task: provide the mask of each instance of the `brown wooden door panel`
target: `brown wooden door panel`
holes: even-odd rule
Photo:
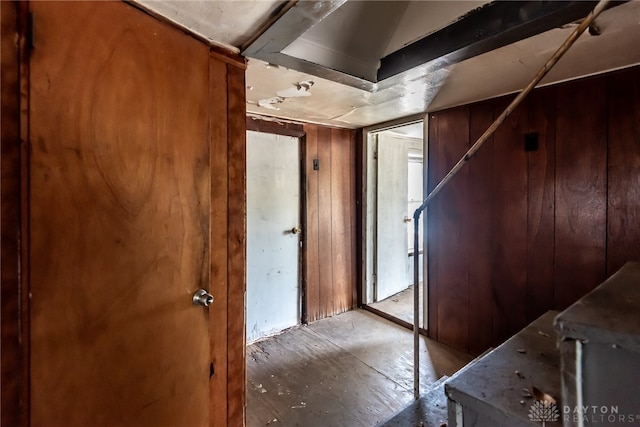
[[[209,54],[208,47],[125,4],[100,2],[70,3],[33,2],[38,37],[31,62],[30,121],[30,216],[31,426],[206,426],[209,418],[209,342],[207,309],[192,306],[191,297],[196,288],[209,286],[210,189],[208,108]]]

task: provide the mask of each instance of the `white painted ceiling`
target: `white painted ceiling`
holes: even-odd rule
[[[452,65],[436,60],[395,77],[371,92],[249,58],[246,77],[247,87],[247,113],[344,127],[357,128],[517,91],[525,85],[574,28],[570,25],[563,28],[558,28]],[[355,74],[369,75],[377,66],[377,59],[447,25],[486,1],[398,1],[394,2],[350,0],[334,12],[332,23],[321,21],[286,48],[319,63],[322,56],[328,61],[347,62]],[[284,2],[268,0],[200,1],[135,0],[143,7],[179,25],[216,45],[236,52],[272,21],[271,16],[284,6]],[[640,0],[634,0],[603,12],[596,22],[603,34],[597,36],[583,35],[545,79],[546,84],[640,64]],[[304,96],[279,98],[277,92],[288,94]]]
[[[157,14],[220,47],[236,52],[240,52],[240,46],[249,40],[262,26],[268,22],[269,16],[286,2],[275,0],[133,0],[144,8]]]

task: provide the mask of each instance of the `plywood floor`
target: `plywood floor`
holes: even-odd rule
[[[413,400],[413,340],[411,331],[363,310],[355,310],[310,324],[291,329],[280,335],[250,345],[247,349],[247,427],[267,426],[343,426],[347,427],[372,426],[387,419]],[[427,338],[421,338],[421,386],[423,390],[443,375],[451,375],[471,360],[470,356],[463,354]]]

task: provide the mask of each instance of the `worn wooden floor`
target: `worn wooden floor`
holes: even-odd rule
[[[413,297],[414,289],[412,284],[408,288],[379,302],[370,304],[371,307],[386,313],[397,318],[413,324],[413,316],[414,312],[413,301]],[[423,306],[423,286],[420,282],[420,293],[419,310],[422,314]]]
[[[250,345],[247,349],[247,426],[304,426],[343,427],[372,426],[383,421],[412,401],[413,373],[412,332],[364,310],[355,310],[305,326],[296,327],[280,335]],[[429,339],[421,338],[421,386],[423,390],[443,375],[451,375],[472,358]]]

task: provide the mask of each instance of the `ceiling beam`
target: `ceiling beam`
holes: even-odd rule
[[[457,21],[382,58],[377,80],[379,82],[436,59],[448,64],[458,62],[570,23],[585,17],[595,7],[596,1],[495,1],[468,13]],[[612,2],[611,7],[624,3],[624,1]]]
[[[271,24],[268,28],[252,39],[242,50],[242,55],[285,67],[371,92],[375,91],[375,83],[359,77],[354,76],[338,70],[334,70],[312,62],[285,54],[282,51],[316,24],[342,6],[348,0],[330,0],[328,1],[299,1],[282,11],[277,20]]]
[[[347,0],[331,0],[322,2],[310,1],[299,1],[289,8],[270,26],[259,35],[252,40],[247,46],[243,47],[242,54],[246,56],[257,58],[261,55],[266,55],[279,53],[299,37],[321,20],[328,16],[343,4]]]

